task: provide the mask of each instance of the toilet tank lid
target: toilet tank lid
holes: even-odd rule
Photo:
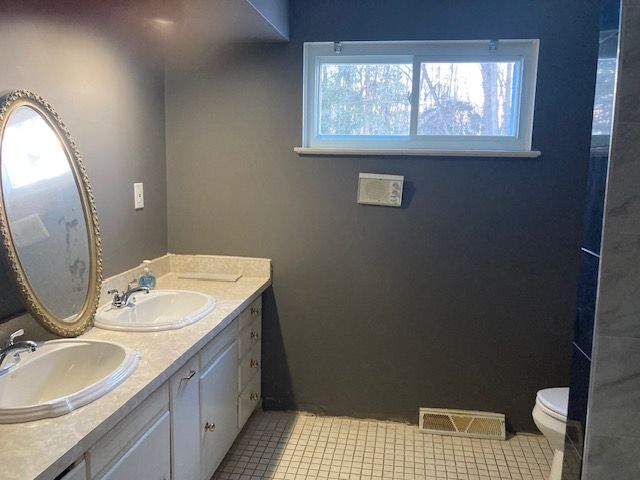
[[[555,388],[549,388],[538,391],[537,396],[537,401],[547,408],[554,412],[566,417],[567,413],[569,394],[569,387],[557,387]]]

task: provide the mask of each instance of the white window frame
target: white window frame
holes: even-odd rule
[[[373,150],[377,151],[392,150],[482,151],[531,152],[531,146],[539,44],[538,39],[479,41],[404,41],[382,42],[339,42],[339,49],[334,42],[304,42],[303,91],[303,113],[302,148],[297,150],[325,150],[353,149],[360,151]],[[450,136],[416,135],[419,97],[420,63],[432,61],[441,62],[478,62],[487,61],[515,61],[521,64],[519,100],[516,106],[518,117],[515,136]],[[399,63],[404,62],[413,63],[413,85],[411,95],[411,133],[406,136],[319,135],[320,65],[324,63]]]

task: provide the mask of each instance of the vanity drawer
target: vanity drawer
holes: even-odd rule
[[[250,324],[240,332],[239,337],[239,357],[242,358],[257,344],[260,343],[261,335],[261,319],[257,317],[252,324]]]
[[[248,307],[239,315],[239,330],[242,330],[250,324],[257,318],[261,318],[262,310],[262,297],[260,296]]]
[[[245,424],[252,413],[259,404],[261,399],[261,375],[256,375],[250,382],[240,395],[238,401],[238,427],[241,429]]]
[[[260,343],[262,336],[262,320],[259,318],[256,319],[239,332],[238,338],[240,358],[243,358],[256,344]]]
[[[240,362],[239,367],[239,392],[243,391],[251,379],[261,371],[261,345],[259,341],[253,347],[243,358]]]
[[[165,383],[108,432],[87,452],[90,478],[94,478],[115,459],[132,447],[140,433],[164,412],[168,412],[169,398],[169,392],[168,383]]]
[[[200,371],[204,370],[213,359],[235,339],[238,331],[238,323],[237,319],[235,319],[202,349],[199,355],[200,361]]]

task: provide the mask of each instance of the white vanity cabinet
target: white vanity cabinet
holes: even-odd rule
[[[202,480],[210,479],[238,434],[237,419],[238,414],[237,401],[237,393],[238,375],[237,371],[238,359],[238,341],[234,338],[231,344],[225,347],[210,363],[201,374],[199,383],[200,389],[201,448]]]
[[[139,479],[160,480],[170,480],[170,429],[169,412],[167,411],[158,418],[111,468],[100,479],[109,480]]]
[[[84,461],[67,474],[64,480],[209,480],[212,476],[251,414],[260,403],[261,361],[261,298],[260,296],[168,380],[99,440],[84,456]]]
[[[212,340],[182,369],[171,380],[172,444],[173,480],[209,480],[217,468],[251,414],[260,403],[261,361],[261,296],[257,299]]]
[[[260,402],[261,388],[261,347],[262,325],[262,307],[261,296],[239,315],[238,322],[240,331],[238,335],[239,349],[239,356],[238,413],[238,430],[242,429],[248,419]]]
[[[198,479],[200,475],[200,415],[198,407],[199,401],[199,363],[196,355],[170,379],[170,400],[171,422],[172,479]]]
[[[169,480],[171,476],[170,422],[169,403],[169,389],[167,383],[156,391],[103,437],[86,453],[89,479],[112,480],[134,479],[139,480]]]

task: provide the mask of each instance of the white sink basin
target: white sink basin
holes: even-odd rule
[[[130,349],[119,344],[110,342],[74,339],[44,341],[35,352],[20,353],[20,360],[6,373],[0,377],[0,423],[17,423],[64,415],[99,398],[120,384],[136,369],[139,362],[139,355]],[[3,368],[12,361],[10,356],[4,363]]]
[[[119,308],[112,307],[111,303],[103,305],[97,312],[95,319],[95,326],[104,329],[124,331],[155,331],[175,329],[181,328],[198,321],[211,312],[215,307],[215,299],[209,295],[197,292],[178,290],[152,290],[149,294],[139,293],[134,294],[135,300],[125,307]]]

